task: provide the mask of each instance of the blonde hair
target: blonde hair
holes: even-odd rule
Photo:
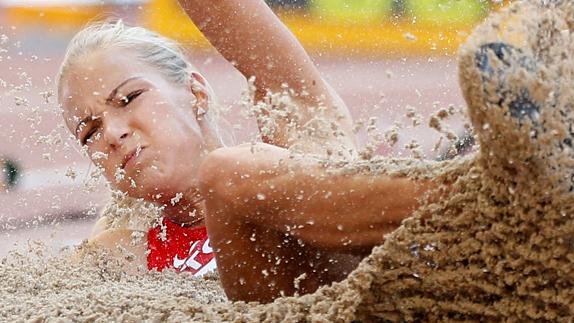
[[[189,74],[194,68],[179,45],[174,41],[142,27],[128,26],[121,20],[105,20],[90,24],[76,34],[70,42],[56,78],[59,92],[61,89],[62,83],[70,69],[84,57],[98,50],[113,48],[124,48],[132,50],[142,62],[156,68],[169,80],[177,84],[182,84],[189,80]]]
[[[129,26],[120,19],[108,19],[90,24],[75,35],[70,42],[56,78],[58,97],[61,93],[61,88],[67,74],[73,66],[79,63],[81,59],[98,50],[117,48],[124,48],[133,51],[142,62],[155,68],[174,84],[184,84],[190,81],[190,73],[196,69],[177,42],[145,28],[136,26]],[[213,89],[207,83],[205,86],[211,99],[210,107],[206,116],[214,126],[217,134],[221,137],[219,126],[219,111]]]

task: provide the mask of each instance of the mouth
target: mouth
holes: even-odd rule
[[[127,154],[125,156],[123,160],[121,165],[121,169],[124,169],[129,166],[135,163],[135,162],[141,153],[145,148],[146,147],[137,147],[139,148],[133,150]]]

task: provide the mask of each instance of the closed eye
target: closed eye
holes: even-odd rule
[[[98,128],[99,127],[95,126],[91,128],[90,128],[86,135],[81,139],[81,142],[82,146],[85,146],[88,142],[98,130]]]

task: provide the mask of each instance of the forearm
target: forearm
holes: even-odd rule
[[[306,167],[306,169],[286,176],[279,176],[269,184],[284,188],[277,195],[278,200],[282,199],[287,207],[276,209],[274,215],[256,218],[261,224],[274,227],[279,230],[288,230],[293,235],[318,247],[343,251],[347,250],[368,249],[383,242],[384,235],[396,229],[402,221],[418,208],[422,197],[432,184],[428,182],[417,182],[403,177],[397,178],[380,175],[361,175],[325,174],[324,169]]]

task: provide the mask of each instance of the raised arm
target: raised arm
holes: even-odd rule
[[[352,130],[352,121],[348,109],[340,98],[322,78],[312,61],[299,42],[266,4],[263,0],[179,0],[180,4],[213,46],[247,78],[255,77],[256,99],[261,100],[267,91],[276,92],[282,90],[282,84],[286,84],[296,93],[297,101],[303,106],[299,115],[302,125],[313,118],[313,112],[307,109],[321,104],[326,107],[325,115],[328,121],[336,123],[343,132],[343,136],[337,139],[352,149],[355,145]],[[288,135],[279,129],[268,142],[285,148],[289,140]]]

